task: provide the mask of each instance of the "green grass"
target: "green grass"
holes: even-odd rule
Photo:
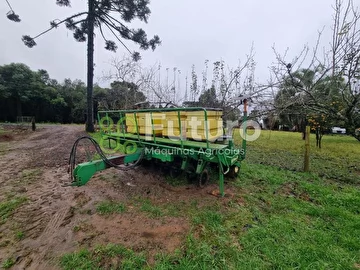
[[[154,265],[150,266],[140,261],[150,254],[128,251],[130,255],[116,255],[115,264],[110,266],[112,252],[96,252],[96,250],[85,250],[64,256],[61,264],[64,269],[122,269],[122,260],[133,263],[136,269],[291,269],[359,269],[360,261],[360,176],[359,171],[360,143],[353,138],[346,136],[324,136],[322,149],[316,149],[313,135],[311,139],[311,173],[302,173],[304,142],[298,132],[262,132],[260,139],[249,143],[246,161],[242,163],[241,172],[236,180],[227,184],[225,189],[231,189],[235,195],[229,198],[214,200],[211,196],[201,198],[201,203],[195,200],[178,203],[167,203],[159,204],[147,199],[138,199],[135,204],[138,211],[143,212],[154,218],[160,218],[168,216],[179,216],[190,220],[191,227],[181,246],[172,254],[160,252],[156,257]]]
[[[188,184],[188,182],[189,182],[184,173],[181,173],[181,174],[174,178],[171,177],[170,174],[166,174],[165,177],[166,182],[172,186],[176,187],[177,186],[183,186]]]
[[[7,133],[7,132],[0,124],[0,135]]]
[[[20,231],[16,232],[15,236],[17,240],[21,240],[25,237],[25,233],[23,231]]]
[[[42,170],[40,169],[26,169],[22,171],[21,175],[18,179],[16,183],[17,184],[24,186],[30,184],[39,179],[42,174]]]
[[[6,201],[0,202],[0,225],[5,223],[9,217],[13,214],[14,211],[24,203],[27,199],[26,197],[10,197],[5,200]]]
[[[333,135],[325,135],[322,140],[322,149],[316,148],[316,142],[315,135],[311,133],[310,141],[311,145],[310,160],[310,170],[320,176],[337,181],[355,183],[360,184],[360,142],[351,136]],[[301,133],[272,131],[262,131],[259,139],[252,142],[248,142],[247,147],[247,161],[250,163],[276,166],[285,169],[297,171],[301,171],[303,167],[305,141],[301,139]],[[239,144],[241,140],[238,131],[235,129],[234,134],[235,142]]]
[[[105,246],[99,246],[94,249],[90,251],[85,249],[79,251],[75,253],[66,255],[61,258],[60,264],[63,269],[67,269],[71,270],[75,269],[79,270],[100,269],[130,269],[128,270],[136,269],[140,269],[146,266],[146,258],[142,253],[138,254],[131,250],[119,245],[109,244]]]
[[[6,145],[5,147],[4,145],[0,143],[0,156],[4,155],[7,148],[6,149]]]
[[[88,133],[90,136],[91,137],[97,141],[99,143],[101,140],[101,133],[99,132],[94,132],[92,133]]]
[[[326,183],[320,178],[312,174],[296,173],[262,165],[243,164],[242,176],[232,184],[238,191],[238,195],[228,202],[225,207],[221,205],[200,209],[192,218],[193,228],[188,237],[182,250],[174,255],[165,255],[159,258],[155,269],[353,269],[360,261],[360,191],[350,185],[341,185],[334,183]],[[245,205],[239,203],[239,197],[245,201]]]
[[[5,153],[6,148],[6,144],[5,144],[2,142],[0,142],[0,155],[4,155]],[[8,133],[1,125],[0,128],[0,135],[2,135]]]
[[[351,269],[355,263],[360,262],[360,218],[359,214],[360,204],[360,191],[356,188],[349,185],[325,182],[320,178],[310,174],[295,173],[257,165],[248,165],[243,168],[242,180],[235,183],[242,190],[253,190],[254,192],[245,195],[249,210],[254,214],[250,224],[251,228],[240,239],[240,243],[243,247],[244,255],[261,255],[261,265],[265,267],[266,263],[273,268],[297,268],[304,269],[308,268],[345,269]]]
[[[169,201],[165,204],[161,203],[154,203],[151,199],[146,199],[135,197],[137,198],[133,198],[133,203],[138,211],[144,213],[149,217],[153,219],[161,219],[167,217],[182,217],[186,218],[194,214],[198,210],[197,206],[197,202],[193,201],[179,201],[175,202]]]
[[[98,203],[96,207],[96,211],[101,215],[109,215],[115,213],[122,213],[126,211],[126,208],[124,204],[119,202],[109,201],[104,201],[99,203]]]
[[[139,200],[140,204],[140,211],[144,212],[145,213],[149,216],[154,218],[159,217],[164,215],[164,211],[162,211],[160,207],[156,206],[148,199],[143,199],[145,200]]]
[[[13,258],[9,258],[5,260],[2,264],[2,268],[4,269],[8,269],[12,267],[15,263],[15,260]]]

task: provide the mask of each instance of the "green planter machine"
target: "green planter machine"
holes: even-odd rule
[[[155,109],[105,111],[98,112],[98,120],[101,136],[100,144],[90,137],[79,138],[75,143],[71,152],[69,163],[72,181],[71,186],[81,186],[86,184],[96,172],[104,170],[111,167],[115,167],[121,170],[128,170],[141,163],[149,161],[161,163],[161,167],[166,167],[170,169],[170,176],[175,177],[184,171],[190,180],[195,181],[201,188],[209,181],[209,167],[217,168],[219,176],[219,194],[224,197],[224,176],[234,177],[238,175],[241,161],[245,158],[246,150],[246,138],[243,138],[241,147],[235,147],[232,136],[232,128],[224,128],[222,117],[222,111],[217,109],[195,108],[159,108]],[[78,144],[81,139],[89,139],[94,145],[101,159],[76,164],[76,151]],[[243,131],[243,137],[246,133],[247,104],[246,99],[242,102],[244,106]]]

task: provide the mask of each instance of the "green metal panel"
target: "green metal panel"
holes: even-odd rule
[[[228,147],[228,145],[223,144],[209,143],[197,141],[191,141],[189,140],[181,142],[181,140],[157,137],[156,143],[160,145],[166,145],[181,146],[189,148],[204,149],[211,149],[216,150],[224,149]],[[122,138],[131,139],[135,141],[139,141],[145,143],[149,142],[149,140],[147,140],[147,136],[140,135],[138,136],[134,134],[128,133],[116,133],[112,132],[114,133],[105,134],[108,136],[115,139]]]
[[[124,157],[124,164],[126,164],[130,163],[135,162],[141,157],[143,149],[137,149],[137,152],[133,154],[129,154]]]
[[[77,166],[74,170],[73,174],[75,178],[74,180],[76,180],[70,185],[75,186],[81,186],[86,184],[96,172],[101,171],[106,169],[107,167],[104,161],[102,160],[96,160],[94,161],[88,162],[77,165]]]
[[[101,160],[96,160],[94,161],[87,162],[79,164],[78,164],[73,173],[74,177],[74,182],[70,185],[75,186],[81,186],[86,184],[96,172],[105,170],[105,169],[109,168],[105,161]],[[141,155],[142,149],[139,149],[136,153],[124,156],[124,164],[137,161]],[[108,159],[110,162],[114,160],[119,158],[119,156],[109,157]]]

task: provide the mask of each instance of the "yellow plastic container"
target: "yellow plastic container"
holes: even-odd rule
[[[221,118],[214,119],[210,118],[207,121],[207,123],[205,121],[203,118],[194,118],[193,116],[193,119],[187,119],[186,124],[187,128],[189,129],[193,128],[200,129],[213,129],[222,128],[223,124],[223,122]],[[206,123],[207,125],[206,127]]]
[[[133,113],[126,113],[125,116],[125,120],[126,126],[131,126],[129,125],[135,126],[136,120],[135,122],[135,117]]]
[[[139,134],[147,134],[149,135],[154,134],[157,136],[172,137],[179,138],[181,133],[183,138],[194,140],[205,141],[207,136],[209,141],[213,141],[223,135],[223,123],[221,118],[222,114],[222,111],[212,110],[207,110],[207,124],[205,121],[205,111],[169,111],[152,113],[146,112],[136,113],[136,122],[135,119],[134,113],[126,113],[126,120],[127,132],[135,134],[137,133],[136,124],[137,123]],[[206,129],[208,129],[208,134],[206,137]]]
[[[187,130],[186,135],[187,139],[195,140],[200,141],[204,141],[208,138],[209,141],[214,141],[223,135],[223,122],[221,117],[224,113],[222,111],[214,110],[207,110],[207,123],[205,120],[205,111],[192,111],[187,113]],[[208,133],[206,136],[206,132]]]
[[[143,112],[141,113],[136,113],[138,120],[138,125],[147,125],[152,123],[155,124],[160,124],[162,123],[162,119],[165,119],[165,113],[157,113]]]
[[[179,124],[179,120],[174,118],[168,118],[164,120],[162,120],[162,124],[164,128],[168,127],[173,128],[171,127],[178,128],[180,127],[180,124],[182,128],[185,127],[186,129],[187,121],[185,119],[181,120]]]
[[[162,135],[166,137],[173,138],[180,138],[180,129],[178,128],[164,127],[163,132],[162,130]],[[183,138],[187,137],[186,136],[186,128],[181,128],[182,132],[181,133]]]
[[[186,117],[189,112],[185,111],[166,111],[163,113],[167,116],[165,117],[174,117],[178,118],[179,115],[179,113],[181,118]]]
[[[151,122],[151,118],[142,118],[142,117],[137,119],[137,124],[140,126],[151,126],[152,124],[157,125],[162,124],[162,119],[153,119]]]
[[[153,134],[161,136],[162,134],[162,119],[166,116],[162,113],[152,113],[148,112],[148,113],[143,112],[141,113],[136,113],[136,121],[135,118],[134,113],[129,113],[125,114],[126,120],[127,132],[137,134],[136,125],[137,123],[139,135],[140,134],[149,134],[149,135]]]
[[[137,124],[141,126],[151,125],[152,123],[155,124],[161,124],[163,119],[165,119],[165,114],[161,113],[151,113],[153,114],[147,113],[136,113],[136,120],[135,122],[135,117],[133,113],[126,113],[125,116],[126,124],[129,125],[135,125],[137,120]]]
[[[176,111],[168,111],[164,113],[166,117],[162,119],[163,131],[162,135],[166,137],[173,138],[179,138],[180,136],[180,125],[181,125],[182,134],[182,138],[186,136],[186,116],[187,112],[183,111],[178,112]],[[179,115],[180,117],[180,124],[179,122]]]
[[[207,110],[207,117],[210,118],[218,118],[222,116],[223,114],[223,112],[222,111],[214,110]],[[187,117],[198,117],[205,118],[205,111],[188,111],[187,113]]]
[[[194,131],[189,129],[187,129],[186,134],[186,138],[188,139],[200,141],[206,141],[206,137],[209,137],[208,138],[209,141],[214,141],[223,135],[223,129],[221,128],[216,128],[218,129],[214,129],[208,130],[208,136],[207,136],[206,135],[206,130],[204,129],[198,129]]]
[[[139,134],[144,135],[144,134],[149,135],[155,134],[156,135],[162,135],[162,126],[160,125],[154,125],[154,130],[152,126],[138,126],[138,130]],[[127,132],[130,133],[137,134],[136,126],[130,125],[128,126],[127,127]]]

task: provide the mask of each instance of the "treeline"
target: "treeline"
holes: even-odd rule
[[[42,70],[34,71],[24,64],[18,63],[11,63],[11,64],[0,66],[0,121],[16,122],[18,116],[34,116],[37,122],[81,123],[84,123],[86,118],[86,85],[80,80],[75,80],[65,79],[63,83],[51,78],[46,70]],[[102,88],[96,85],[94,88],[94,95],[93,104],[95,113],[98,109],[131,109],[134,103],[146,101],[146,97],[134,83],[114,81],[109,88]]]

